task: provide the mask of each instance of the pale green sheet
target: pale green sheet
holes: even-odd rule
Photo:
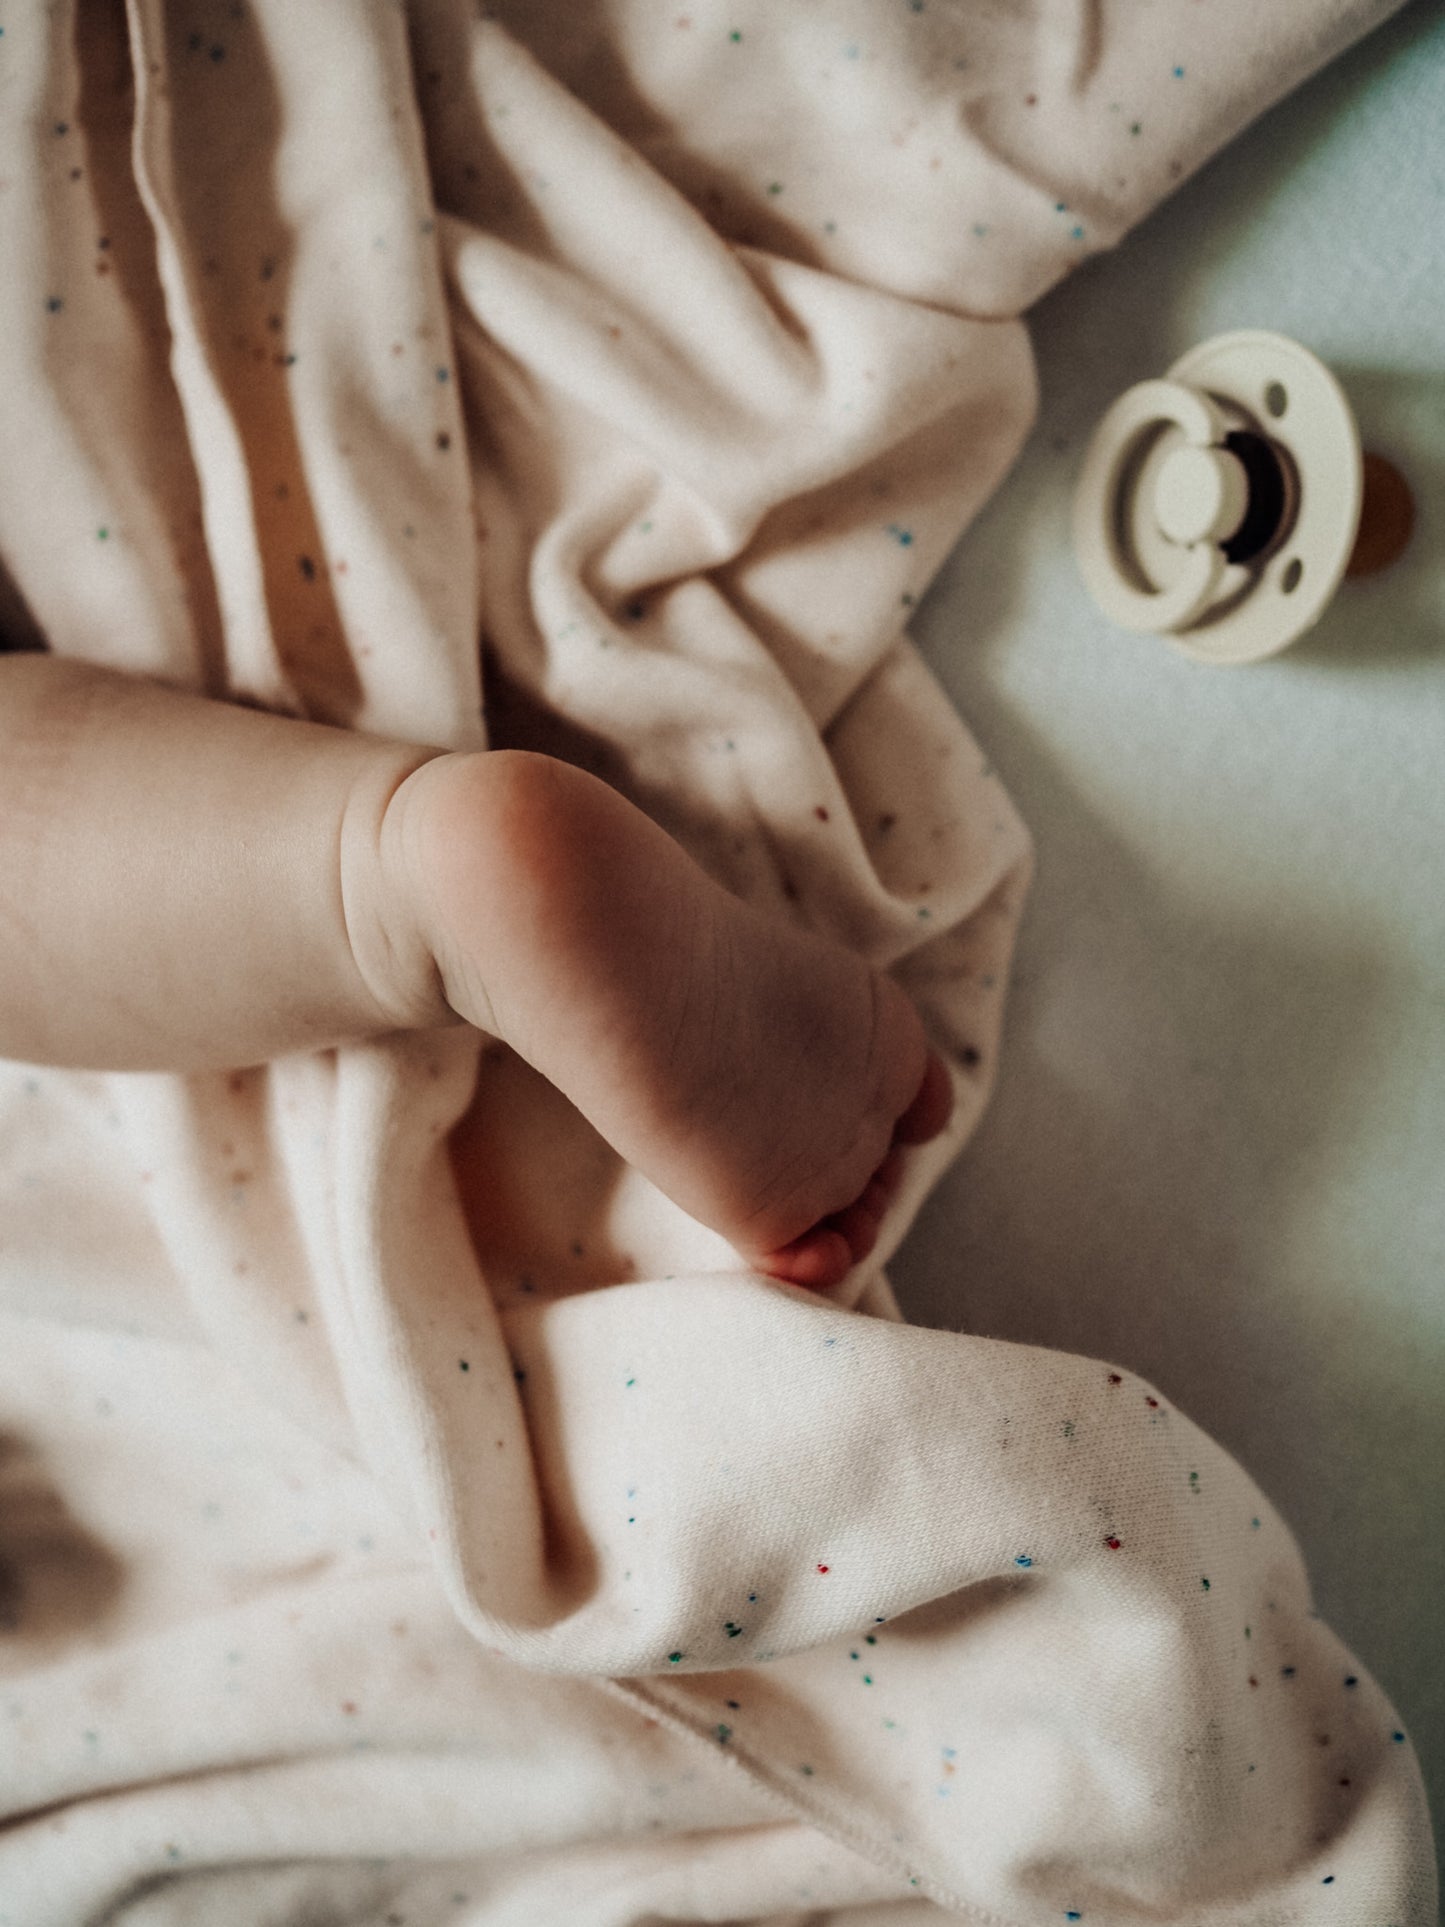
[[[1412,1729],[1439,1825],[1445,1812],[1445,555],[1445,8],[1417,1],[1236,141],[1120,247],[1054,292],[1033,315],[1044,398],[1025,458],[960,546],[921,614],[922,643],[1036,834],[1040,866],[1019,960],[999,1089],[977,1138],[931,1202],[891,1273],[909,1313],[931,1322],[1108,1357],[1153,1378],[1257,1476],[1298,1532],[1313,1571],[1319,1609],[1380,1679]],[[1275,662],[1235,670],[1197,667],[1158,641],[1113,631],[1088,603],[1067,552],[1070,495],[1091,426],[1116,395],[1212,333],[1267,327],[1299,338],[1332,365],[1353,400],[1365,440],[1408,475],[1419,509],[1413,546],[1389,574],[1344,588],[1315,633]]]

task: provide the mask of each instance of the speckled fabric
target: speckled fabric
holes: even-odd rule
[[[1383,1695],[1317,1617],[1290,1532],[1245,1473],[1156,1388],[1104,1362],[903,1325],[879,1268],[976,1120],[999,1063],[1001,1000],[1031,858],[1016,814],[904,633],[932,573],[1021,446],[1034,402],[1023,311],[1077,262],[1112,242],[1246,121],[1389,10],[1387,2],[964,5],[941,0],[306,1],[0,4],[0,531],[8,638],[325,722],[444,746],[527,745],[582,763],[629,793],[729,887],[895,968],[954,1073],[958,1106],[947,1138],[916,1153],[877,1255],[829,1300],[767,1282],[630,1170],[517,1057],[467,1031],[401,1036],[222,1075],[99,1076],[0,1065],[0,1927],[266,1927],[905,1921],[1422,1927],[1435,1919],[1429,1829],[1411,1744]],[[445,1137],[470,1104],[487,1125],[486,1199],[463,1219]]]

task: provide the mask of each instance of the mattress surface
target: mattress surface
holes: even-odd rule
[[[1022,935],[997,1094],[976,1138],[933,1196],[890,1274],[911,1317],[1123,1361],[1166,1388],[1254,1474],[1302,1539],[1321,1612],[1374,1670],[1412,1725],[1437,1815],[1445,1808],[1445,1665],[1439,1617],[1445,1558],[1437,1477],[1445,1456],[1445,1204],[1440,1148],[1445,1135],[1445,782],[1445,573],[1440,544],[1445,458],[1445,16],[1417,3],[1269,113],[1125,240],[1046,297],[1030,316],[1043,390],[1038,424],[1018,467],[961,542],[920,614],[923,651],[973,726],[1037,839],[1038,872]],[[1417,515],[1411,546],[1391,570],[1345,584],[1317,628],[1275,661],[1234,669],[1195,665],[1160,640],[1114,630],[1088,601],[1068,549],[1072,491],[1092,427],[1116,396],[1212,335],[1243,327],[1273,328],[1313,348],[1345,385],[1367,448],[1388,457],[1409,479]]]

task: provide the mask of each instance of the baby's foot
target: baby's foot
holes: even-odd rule
[[[618,1153],[765,1273],[806,1286],[831,1286],[870,1249],[900,1173],[899,1146],[937,1135],[952,1109],[947,1072],[928,1051],[917,1010],[898,986],[839,945],[751,908],[717,885],[663,830],[606,784],[576,768],[530,752],[499,752],[433,761],[398,791],[390,843],[402,857],[426,941],[452,1009],[505,1042],[563,1091]]]

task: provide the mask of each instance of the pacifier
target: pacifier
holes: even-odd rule
[[[1402,477],[1379,457],[1364,457],[1351,407],[1335,377],[1308,349],[1271,331],[1247,330],[1221,335],[1190,350],[1160,378],[1131,387],[1105,414],[1091,439],[1074,499],[1073,546],[1086,587],[1103,613],[1126,630],[1164,634],[1184,654],[1206,663],[1237,664],[1266,658],[1285,649],[1318,621],[1370,532],[1374,555],[1393,560],[1408,538],[1412,505]],[[1383,539],[1367,498],[1367,464],[1375,505],[1390,525]]]

